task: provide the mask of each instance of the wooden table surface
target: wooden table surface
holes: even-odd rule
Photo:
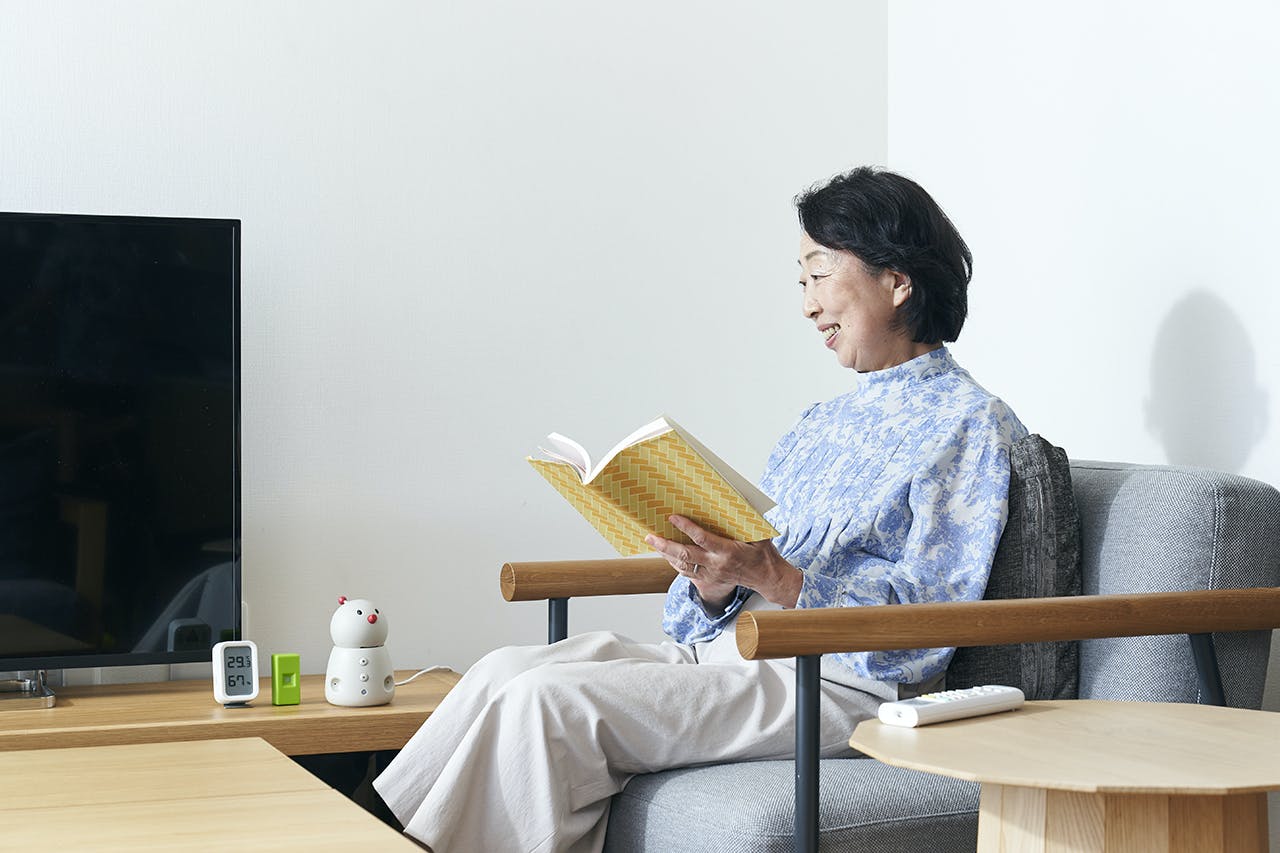
[[[329,705],[324,698],[322,674],[301,677],[301,705],[272,706],[270,678],[261,679],[259,697],[248,707],[225,708],[214,700],[209,679],[138,684],[59,687],[54,708],[0,712],[0,751],[202,740],[221,738],[260,737],[287,755],[369,751],[400,748],[421,725],[460,676],[452,671],[435,671],[397,688],[393,701],[387,705],[362,708],[346,708]],[[396,672],[397,681],[411,676],[416,669]]]
[[[1166,851],[1172,853],[1266,853],[1268,830],[1266,791],[1280,788],[1280,717],[1279,713],[1190,704],[1072,700],[1028,702],[1019,710],[914,728],[892,727],[870,719],[859,724],[850,742],[853,747],[889,764],[981,782],[977,848],[984,853],[1111,853],[1115,851]]]
[[[1020,710],[912,728],[892,727],[870,719],[859,724],[850,742],[853,747],[886,763],[974,781],[1081,792],[1203,794],[1208,795],[1259,792],[1280,788],[1280,713],[1192,704],[1068,700],[1027,702]]]
[[[421,848],[324,784],[260,738],[33,750],[0,753],[0,821],[4,821],[1,848],[17,850],[131,851],[150,850],[297,850],[301,851],[416,850]]]

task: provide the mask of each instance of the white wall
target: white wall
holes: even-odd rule
[[[1280,483],[1280,451],[1271,385],[1280,365],[1280,339],[1272,331],[1280,309],[1271,249],[1280,226],[1280,171],[1273,154],[1280,146],[1280,60],[1269,48],[1280,14],[1272,5],[1231,3],[1220,5],[1088,2],[1063,11],[1016,3],[954,4],[907,2],[893,4],[890,20],[890,164],[918,178],[941,199],[971,244],[976,257],[971,320],[957,349],[983,378],[1007,395],[1025,420],[1079,457],[1204,465]]]
[[[1269,251],[1278,228],[1278,64],[1270,44],[1280,13],[1263,4],[1075,4],[1066,12],[1013,3],[829,2],[800,5],[372,2],[0,2],[0,209],[236,217],[244,219],[244,522],[251,633],[267,651],[301,651],[306,672],[324,670],[328,617],[338,593],[375,597],[392,620],[391,647],[398,666],[443,662],[462,669],[492,646],[543,638],[544,609],[500,602],[495,575],[502,560],[608,556],[609,548],[520,460],[546,431],[559,428],[597,449],[665,410],[755,477],[774,438],[806,402],[842,391],[846,381],[797,312],[791,196],[807,183],[859,162],[885,162],[920,179],[952,214],[977,254],[971,321],[955,351],[980,379],[1073,456],[1208,465],[1280,483],[1275,410],[1277,283]],[[656,638],[659,599],[574,602],[572,629],[610,627]]]
[[[1280,278],[1274,253],[1280,228],[1280,60],[1274,48],[1280,9],[1260,3],[1119,3],[1094,1],[1063,6],[1017,3],[894,2],[889,15],[889,162],[935,192],[976,254],[970,320],[956,352],[992,390],[1005,396],[1027,423],[1076,457],[1206,466],[1280,484],[1280,451],[1276,385],[1280,377]],[[1264,707],[1280,711],[1280,648],[1274,647]]]
[[[300,651],[304,672],[323,671],[329,647],[328,620],[339,594],[374,598],[390,618],[392,659],[401,667],[445,663],[462,670],[495,645],[545,640],[545,606],[501,602],[496,576],[503,560],[608,557],[612,550],[522,460],[546,432],[559,429],[600,450],[658,413],[669,412],[751,477],[757,477],[772,442],[807,403],[842,391],[848,382],[800,314],[794,262],[798,233],[790,200],[805,185],[851,165],[886,159],[886,3],[747,4],[692,3],[170,2],[32,4],[3,0],[0,11],[0,209],[232,217],[243,219],[243,518],[250,633],[266,651]],[[570,628],[609,627],[657,639],[661,598],[574,602]]]

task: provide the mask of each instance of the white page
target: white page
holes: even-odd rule
[[[590,472],[586,478],[588,482],[592,479],[619,453],[626,448],[663,434],[671,430],[671,426],[666,418],[662,417],[637,429],[612,448],[608,453]]]
[[[549,458],[571,464],[585,480],[586,473],[590,467],[590,459],[588,453],[581,445],[565,436],[553,432],[546,437],[546,441],[552,447],[539,446],[539,451]]]

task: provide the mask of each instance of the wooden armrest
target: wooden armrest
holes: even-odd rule
[[[737,620],[736,639],[741,655],[748,660],[846,652],[989,645],[1115,637],[1259,630],[1280,627],[1280,588],[1065,597],[746,612]]]
[[[676,574],[664,558],[641,558],[507,563],[501,568],[500,583],[503,597],[508,601],[520,601],[559,598],[654,593],[666,593]]]

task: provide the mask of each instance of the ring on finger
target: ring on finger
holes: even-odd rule
[[[693,563],[690,571],[692,574],[697,574],[700,568],[701,568],[700,564]]]

